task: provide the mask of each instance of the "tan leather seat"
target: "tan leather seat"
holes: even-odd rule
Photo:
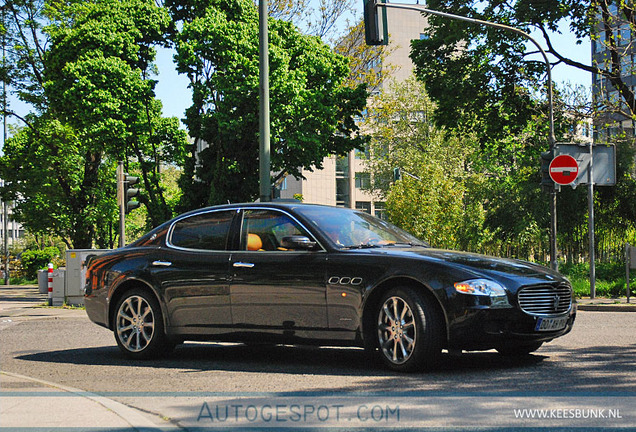
[[[248,235],[247,242],[247,250],[250,251],[258,251],[262,249],[263,244],[261,238],[256,234],[249,233]]]

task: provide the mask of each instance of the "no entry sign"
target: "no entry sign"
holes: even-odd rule
[[[567,185],[575,181],[579,171],[579,167],[577,161],[570,155],[563,154],[555,157],[551,162],[549,166],[549,174],[554,182],[560,185]]]

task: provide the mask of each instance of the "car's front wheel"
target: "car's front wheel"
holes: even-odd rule
[[[377,352],[381,359],[389,368],[399,371],[411,371],[431,368],[437,364],[441,355],[442,339],[442,328],[441,317],[435,305],[426,297],[414,289],[409,287],[390,289],[381,299],[377,312]]]
[[[146,291],[139,289],[134,289],[125,293],[118,302],[115,311],[113,330],[116,341],[121,351],[129,357],[137,359],[143,359],[155,357],[171,351],[174,347],[174,343],[169,342],[165,334],[161,309],[155,297]]]

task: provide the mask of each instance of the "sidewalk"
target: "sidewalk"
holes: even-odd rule
[[[8,372],[0,371],[0,431],[34,430],[41,431],[54,431],[79,430],[108,431],[106,430],[157,432],[176,428],[158,418],[153,422],[150,414],[146,414],[108,398],[80,390]]]
[[[99,395],[81,390],[2,370],[0,374],[0,432],[18,431],[57,432],[70,430],[81,431],[141,431],[145,432],[176,431],[181,429],[160,418]],[[47,294],[39,294],[37,286],[1,286],[0,288],[0,335],[3,328],[26,320],[39,319],[60,319],[86,316],[86,312],[81,308],[47,307]]]
[[[578,310],[585,311],[616,312],[636,312],[636,297],[630,297],[630,303],[627,303],[626,297],[616,298],[599,298],[591,299],[588,297],[577,299],[578,306]]]

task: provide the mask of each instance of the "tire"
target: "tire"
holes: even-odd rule
[[[141,289],[133,289],[126,292],[118,302],[115,309],[115,314],[113,318],[113,331],[118,347],[127,357],[135,359],[144,359],[155,358],[168,353],[174,348],[175,344],[169,341],[165,333],[161,309],[157,300],[151,293]]]
[[[441,314],[432,302],[414,289],[409,287],[402,287],[389,290],[381,299],[376,310],[375,336],[376,354],[387,367],[393,370],[403,372],[430,369],[438,365],[441,356],[443,324]]]
[[[498,347],[497,350],[500,355],[507,356],[523,356],[528,355],[533,352],[537,350],[542,346],[543,342],[534,342],[525,344],[513,345]]]

